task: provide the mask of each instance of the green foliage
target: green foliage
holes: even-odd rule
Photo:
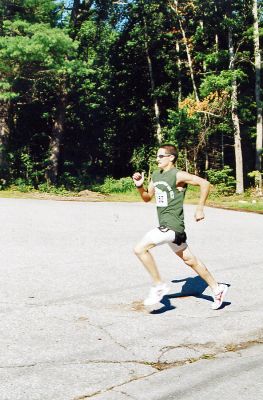
[[[11,185],[11,190],[18,190],[19,192],[26,193],[31,192],[34,188],[33,186],[28,183],[28,181],[22,178],[19,178],[14,181],[13,185]]]
[[[156,153],[158,149],[158,147],[154,147],[143,145],[142,146],[134,149],[133,154],[131,159],[131,163],[133,167],[134,170],[139,171],[148,171],[148,170],[152,171],[156,165]]]
[[[27,147],[24,147],[18,151],[16,155],[17,159],[19,159],[20,163],[20,177],[15,179],[14,184],[18,186],[21,192],[20,188],[24,186],[30,188],[37,187],[39,182],[45,180],[44,175],[45,171],[42,164],[34,160]],[[29,190],[23,190],[26,191],[31,191]]]
[[[214,74],[208,75],[206,77],[202,82],[200,86],[200,94],[204,97],[208,95],[212,92],[214,92],[220,90],[225,90],[229,92],[232,90],[232,82],[233,78],[235,78],[239,81],[241,81],[246,78],[246,73],[240,69],[236,69],[234,72],[226,70],[222,71],[218,74]]]
[[[232,174],[233,170],[228,166],[223,166],[225,167],[221,170],[210,169],[206,171],[208,180],[211,184],[216,186],[216,192],[220,195],[224,194],[227,195],[234,193],[235,189],[235,179]]]
[[[259,172],[261,171],[256,170],[248,173],[248,177],[253,178],[254,182],[254,186],[257,187],[261,187],[262,183],[263,173]]]
[[[63,9],[63,1],[51,0],[12,0],[14,1],[6,0],[2,0],[0,4],[0,16],[3,16],[9,19],[15,20],[21,18],[31,23],[37,23],[41,22],[50,23],[54,25],[58,24],[61,18]]]
[[[131,177],[125,177],[118,180],[111,177],[107,177],[102,185],[93,186],[92,189],[104,193],[125,193],[134,190],[134,183]]]
[[[256,170],[254,171],[253,171],[249,173],[248,174],[249,177],[254,178],[256,179],[254,180],[259,180],[261,175],[263,174],[259,171],[257,170]]]
[[[253,168],[256,127],[256,107],[254,89],[253,21],[250,1],[215,2],[188,1],[178,2],[179,14],[170,8],[173,2],[162,2],[155,0],[137,0],[120,3],[108,1],[80,1],[75,14],[69,9],[73,2],[50,0],[16,0],[11,2],[5,0],[0,3],[0,116],[1,132],[7,132],[1,151],[4,166],[0,166],[2,176],[7,177],[9,183],[21,177],[18,186],[28,185],[36,187],[45,183],[45,172],[50,163],[50,148],[55,127],[61,126],[57,183],[61,190],[80,190],[108,175],[115,177],[131,175],[132,170],[144,170],[149,176],[155,165],[156,141],[156,124],[154,101],[158,102],[162,130],[164,141],[175,143],[179,149],[178,167],[204,175],[206,156],[212,169],[216,171],[223,161],[233,169],[235,162],[233,144],[233,125],[230,114],[231,106],[230,95],[220,106],[217,119],[203,110],[190,114],[188,109],[180,109],[183,100],[196,101],[193,95],[193,84],[178,18],[180,16],[190,49],[193,65],[193,72],[200,102],[218,91],[231,93],[233,77],[237,79],[238,85],[237,111],[241,122],[242,147],[247,161],[245,174]],[[235,61],[235,72],[229,71],[228,29],[232,30]],[[59,107],[61,98],[65,107],[59,119]],[[259,8],[260,33],[262,30],[262,12]],[[114,183],[106,180],[105,185],[110,190]],[[231,4],[232,16],[229,9]]]
[[[90,183],[90,181],[89,177],[85,176],[74,176],[70,173],[68,172],[64,172],[59,178],[58,185],[63,187],[67,190],[69,191],[78,192],[85,189]]]
[[[168,122],[167,126],[164,131],[165,133],[165,140],[169,142],[176,142],[179,147],[186,147],[191,146],[195,143],[197,143],[197,137],[200,130],[200,121],[197,115],[189,116],[184,108],[180,110],[168,110]]]
[[[17,92],[16,94],[13,90],[12,92],[12,87],[8,81],[4,80],[3,80],[1,81],[0,82],[0,101],[9,101],[16,98],[17,96]]]
[[[13,73],[18,73],[27,67],[31,67],[33,62],[35,67],[37,66],[48,69],[57,69],[64,66],[66,58],[72,56],[76,46],[68,35],[62,30],[58,28],[51,28],[49,24],[30,24],[24,21],[18,20],[13,22],[9,21],[4,21],[3,27],[5,35],[4,37],[0,37],[0,68],[2,63],[5,63],[14,69]]]
[[[211,69],[216,67],[217,68],[219,64],[224,65],[226,65],[227,61],[228,63],[229,57],[228,50],[219,50],[215,51],[212,51],[207,54],[201,53],[202,54],[198,57],[203,57],[207,65],[207,67],[211,68]]]
[[[58,186],[51,185],[47,183],[41,183],[43,184],[39,184],[38,187],[39,192],[43,193],[47,193],[52,194],[64,196],[72,196],[75,194],[66,189],[64,185]]]

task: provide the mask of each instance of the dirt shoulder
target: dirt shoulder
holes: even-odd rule
[[[66,195],[51,193],[45,193],[34,191],[36,192],[29,192],[25,193],[17,191],[4,191],[0,192],[0,197],[5,198],[11,198],[34,199],[43,200],[66,201],[93,201],[91,202],[98,201],[109,201],[109,195],[103,194],[97,192],[93,192],[89,190],[85,190],[73,195]]]

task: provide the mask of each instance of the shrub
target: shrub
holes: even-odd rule
[[[81,178],[73,176],[68,172],[64,172],[62,176],[59,179],[59,184],[67,189],[67,190],[76,191],[76,192],[81,190],[84,189],[85,185],[83,185]]]
[[[99,186],[95,186],[91,189],[105,193],[125,193],[133,190],[134,189],[134,185],[133,181],[131,177],[125,177],[121,178],[118,180],[111,177],[106,177],[103,184]]]
[[[11,189],[20,191],[21,192],[26,193],[31,191],[34,190],[34,187],[28,183],[26,179],[20,178],[19,178],[15,180],[13,186],[12,184]]]
[[[233,194],[235,190],[235,179],[233,175],[232,174],[233,170],[228,166],[224,166],[223,170],[219,170],[211,169],[206,171],[208,179],[211,184],[215,185],[217,194],[224,194],[226,195]]]
[[[56,187],[47,183],[43,183],[38,185],[38,189],[40,192],[53,194],[65,196],[70,195],[74,195],[70,192],[62,185],[58,187]]]

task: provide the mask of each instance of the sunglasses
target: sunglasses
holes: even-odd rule
[[[167,154],[165,155],[159,154],[161,155],[157,155],[157,158],[162,159],[162,158],[171,156],[171,154]]]

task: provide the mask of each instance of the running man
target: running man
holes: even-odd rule
[[[144,305],[148,306],[156,304],[160,302],[164,296],[168,294],[170,289],[168,285],[162,281],[154,259],[149,250],[154,247],[161,244],[168,243],[173,252],[183,260],[185,264],[191,267],[208,285],[211,289],[214,301],[211,308],[215,310],[220,308],[224,300],[228,287],[227,285],[218,283],[204,265],[190,250],[186,241],[186,237],[184,221],[183,204],[187,185],[190,184],[200,187],[200,196],[195,215],[195,220],[200,221],[204,219],[204,213],[203,209],[209,193],[210,183],[206,180],[195,175],[190,174],[184,171],[180,171],[175,168],[175,164],[178,154],[175,146],[169,144],[165,144],[159,147],[157,154],[157,161],[159,169],[153,172],[152,177],[147,190],[143,187],[144,179],[144,173],[135,172],[132,178],[142,198],[145,202],[149,202],[155,194],[158,217],[160,226],[155,228],[148,232],[134,248],[135,253],[149,273],[153,281],[154,286],[152,287],[148,296],[144,301]]]

